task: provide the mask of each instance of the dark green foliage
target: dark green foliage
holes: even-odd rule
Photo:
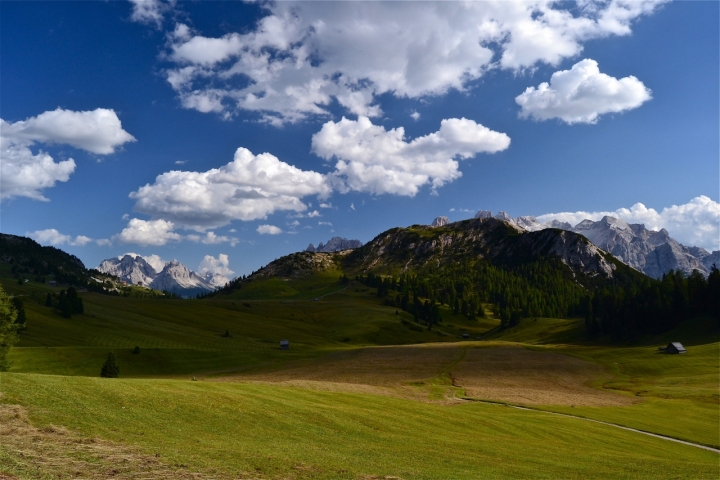
[[[17,284],[22,286],[24,283],[23,279],[22,278],[18,278],[17,283]]]
[[[102,366],[100,376],[104,378],[118,378],[120,371],[115,354],[111,351],[108,355],[106,360]]]
[[[404,309],[429,325],[441,323],[439,305],[448,305],[455,315],[461,314],[473,319],[485,316],[482,303],[494,304],[504,327],[517,325],[521,317],[563,317],[579,315],[582,311],[582,302],[586,290],[576,282],[568,268],[558,260],[550,257],[531,263],[514,266],[496,266],[482,260],[436,268],[425,267],[414,274],[401,274],[399,278],[378,276],[370,272],[365,277],[357,276],[359,282],[378,289],[378,295],[386,298],[386,304]]]
[[[54,306],[53,305],[53,297],[51,293],[48,293],[46,297],[45,306],[50,307]]]
[[[57,311],[60,315],[66,318],[70,318],[74,314],[79,314],[84,313],[84,306],[82,301],[77,292],[73,287],[70,287],[66,290],[61,290],[58,295],[57,302],[51,300]]]
[[[671,270],[658,281],[645,276],[641,281],[627,282],[614,284],[595,292],[592,298],[585,297],[586,310],[585,314],[587,331],[590,336],[605,334],[616,340],[630,340],[644,333],[657,334],[674,328],[687,319],[704,315],[720,319],[720,272],[714,265],[707,280],[697,270],[687,277],[681,272]]]
[[[6,371],[9,367],[8,354],[11,347],[17,342],[18,338],[17,334],[18,326],[16,322],[17,316],[17,312],[10,297],[0,288],[0,371]]]
[[[226,338],[231,338],[231,334],[229,333],[229,329],[228,331],[227,329],[225,333],[220,336]]]
[[[140,348],[139,346],[135,346],[133,350],[132,349],[132,353],[138,355],[136,354],[140,354]]]
[[[26,315],[23,303],[21,299],[17,297],[12,297],[12,303],[17,313],[17,317],[15,322],[20,330],[25,329],[26,327]]]

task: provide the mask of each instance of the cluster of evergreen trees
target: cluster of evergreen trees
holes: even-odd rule
[[[438,306],[447,305],[455,315],[462,314],[471,319],[484,315],[483,304],[491,304],[495,315],[500,318],[502,328],[518,325],[521,318],[542,317],[585,317],[588,334],[592,337],[606,334],[615,340],[632,339],[640,335],[659,333],[674,328],[687,319],[705,315],[720,318],[720,272],[714,266],[708,278],[704,278],[698,271],[687,277],[681,272],[671,271],[659,281],[626,269],[617,271],[614,279],[600,283],[586,282],[584,286],[579,283],[572,273],[559,259],[548,257],[535,262],[511,266],[497,266],[484,261],[434,268],[426,268],[413,273],[404,273],[398,276],[382,276],[371,273],[356,277],[357,281],[375,289],[386,305],[402,309],[414,315],[416,321],[432,326],[442,321]]]
[[[84,307],[82,299],[73,287],[70,287],[66,290],[61,290],[58,294],[54,295],[50,293],[47,294],[45,306],[52,308],[62,316],[69,319],[74,314],[80,314],[84,312]]]
[[[611,285],[596,291],[585,299],[585,319],[589,336],[609,335],[616,340],[632,339],[643,333],[655,334],[672,329],[687,319],[702,316],[716,317],[720,324],[720,271],[714,265],[707,279],[697,271],[686,277],[681,271],[671,271],[658,280],[644,277],[631,283],[625,282]]]
[[[356,280],[370,287],[377,288],[378,296],[385,298],[386,304],[398,307],[411,313],[417,318],[431,325],[440,321],[438,305],[448,305],[455,315],[462,314],[471,319],[484,316],[483,304],[488,303],[492,304],[504,327],[516,325],[522,317],[556,317],[577,316],[581,314],[586,290],[574,280],[569,269],[557,259],[549,258],[535,262],[511,267],[499,267],[480,260],[473,264],[455,265],[439,268],[425,268],[415,273],[405,273],[398,276],[378,276],[370,273],[366,276],[358,276]]]

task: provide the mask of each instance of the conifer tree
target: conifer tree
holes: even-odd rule
[[[106,360],[101,369],[100,376],[104,378],[119,378],[119,368],[115,354],[111,351],[108,355]]]
[[[0,371],[6,371],[9,367],[9,362],[7,357],[10,349],[18,340],[17,333],[18,326],[15,322],[17,318],[17,313],[10,298],[6,294],[0,286]]]

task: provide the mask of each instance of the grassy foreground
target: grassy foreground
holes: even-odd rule
[[[158,454],[172,464],[184,464],[189,471],[212,472],[221,477],[247,474],[261,478],[368,478],[391,476],[406,478],[585,478],[624,478],[655,477],[714,478],[718,472],[718,457],[714,453],[583,421],[498,406],[472,403],[450,407],[371,395],[341,394],[274,386],[164,380],[120,380],[4,373],[1,378],[2,402],[29,406],[33,423],[64,425],[88,437],[96,436],[115,442],[133,445],[148,455]],[[3,470],[24,477],[24,468],[5,451]]]
[[[720,464],[716,453],[590,422],[504,406],[456,400],[465,392],[478,392],[479,398],[521,404],[533,388],[535,399],[559,398],[569,392],[588,402],[533,403],[533,407],[616,423],[711,446],[720,446],[720,336],[701,319],[664,336],[627,346],[589,344],[583,339],[581,321],[570,319],[526,319],[517,327],[502,332],[492,329],[498,322],[490,317],[475,321],[447,314],[442,326],[431,332],[414,324],[406,313],[381,305],[373,290],[356,284],[342,290],[335,272],[295,282],[274,278],[220,298],[186,301],[83,295],[86,313],[66,320],[42,305],[50,286],[2,282],[9,294],[24,295],[29,326],[12,352],[13,368],[0,376],[0,473],[25,478],[394,478],[719,478]],[[109,350],[118,354],[122,379],[98,379],[100,366]],[[657,345],[682,340],[690,353],[673,356],[658,354]],[[474,337],[490,330],[483,341],[460,341],[465,332]],[[291,351],[279,351],[277,342],[285,337],[291,340]]]

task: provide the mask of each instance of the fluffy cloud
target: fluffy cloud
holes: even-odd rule
[[[260,234],[265,234],[276,235],[282,233],[281,229],[277,227],[272,225],[265,224],[257,227],[256,231]]]
[[[600,72],[596,60],[585,59],[575,64],[570,70],[554,72],[549,83],[543,82],[537,87],[528,87],[525,92],[516,97],[516,103],[522,107],[520,116],[524,118],[532,117],[538,120],[558,118],[569,124],[578,123],[595,123],[600,115],[608,113],[617,113],[636,108],[651,98],[651,92],[643,83],[633,76],[617,79]]]
[[[3,147],[6,141],[10,144],[27,146],[36,142],[51,144],[65,144],[97,154],[105,155],[114,153],[116,148],[124,143],[136,141],[134,137],[123,129],[120,120],[112,109],[99,108],[93,111],[85,111],[77,112],[59,108],[53,111],[48,111],[26,120],[10,123],[0,119]]]
[[[392,194],[414,196],[422,186],[430,182],[433,190],[461,176],[456,158],[469,158],[481,152],[492,153],[508,148],[511,139],[505,134],[496,132],[465,118],[443,120],[439,131],[407,142],[403,127],[386,131],[384,127],[373,125],[368,117],[361,117],[356,121],[344,118],[338,122],[328,121],[312,139],[313,152],[325,159],[337,158],[335,177],[341,180],[340,189],[369,192],[375,194]]]
[[[557,220],[575,225],[585,219],[597,221],[606,215],[619,218],[629,223],[643,223],[648,229],[657,230],[664,228],[668,230],[673,238],[688,246],[698,246],[711,250],[720,250],[720,203],[714,201],[706,196],[698,196],[687,203],[664,208],[661,212],[638,203],[629,208],[621,208],[614,211],[598,212],[567,212],[546,214],[537,217],[540,222],[546,222]]]
[[[133,218],[128,223],[127,227],[123,229],[117,237],[122,243],[132,243],[144,246],[152,245],[157,246],[165,245],[169,241],[178,241],[182,239],[182,236],[173,231],[174,223],[162,219],[149,221]]]
[[[93,240],[92,238],[83,235],[79,235],[73,238],[72,236],[60,233],[57,229],[46,229],[32,232],[26,232],[26,236],[32,238],[41,244],[56,246],[66,244],[72,246],[84,246],[91,242],[95,242],[99,245],[106,245],[110,242],[106,239]]]
[[[160,28],[163,22],[163,15],[175,4],[175,0],[171,0],[164,4],[161,0],[129,0],[132,4],[133,9],[131,15],[131,20],[143,24],[153,24],[157,27]]]
[[[219,274],[225,276],[230,276],[235,273],[229,267],[229,258],[227,254],[220,253],[217,258],[207,254],[200,263],[196,272],[202,275],[213,274]]]
[[[204,172],[172,171],[159,175],[153,184],[147,184],[129,195],[136,200],[135,210],[159,218],[172,222],[184,228],[191,228],[200,231],[225,225],[234,220],[253,220],[263,218],[278,210],[301,212],[308,208],[300,199],[309,195],[328,196],[331,192],[331,188],[324,175],[311,171],[304,171],[281,161],[276,156],[266,153],[255,156],[246,148],[238,148],[233,161],[221,167]]]
[[[72,158],[63,161],[55,162],[51,156],[44,152],[33,153],[30,148],[34,143],[55,144],[66,144],[97,154],[109,154],[114,152],[115,148],[127,142],[135,141],[134,137],[122,129],[120,121],[113,110],[97,109],[93,111],[75,112],[58,108],[28,119],[12,123],[0,119],[0,151],[2,158],[0,165],[0,200],[20,196],[46,201],[40,190],[52,187],[58,182],[66,182],[77,166]]]
[[[225,235],[218,235],[211,231],[208,231],[204,236],[192,234],[186,236],[185,238],[189,240],[197,243],[198,242],[205,244],[213,244],[230,243],[234,247],[239,241],[237,238],[224,236]]]
[[[276,2],[263,4],[268,14],[248,33],[230,33],[218,38],[204,37],[181,23],[170,36],[166,58],[174,64],[166,72],[167,81],[178,94],[183,107],[229,116],[241,109],[258,112],[263,120],[276,125],[300,120],[309,115],[326,115],[328,106],[335,100],[351,113],[370,117],[382,115],[381,109],[374,103],[378,95],[389,93],[399,97],[416,98],[429,95],[441,95],[452,89],[460,90],[492,68],[520,70],[542,63],[557,65],[561,60],[580,54],[584,41],[611,35],[629,35],[633,21],[654,11],[661,0],[584,0],[570,10],[565,3],[544,0],[524,2],[497,1],[467,2]]]
[[[22,196],[37,200],[48,201],[41,193],[42,189],[53,187],[56,182],[66,182],[77,167],[73,159],[57,162],[49,155],[41,151],[35,156],[28,147],[12,145],[8,146],[2,145],[2,162],[0,162],[0,199],[8,199],[13,197]]]

